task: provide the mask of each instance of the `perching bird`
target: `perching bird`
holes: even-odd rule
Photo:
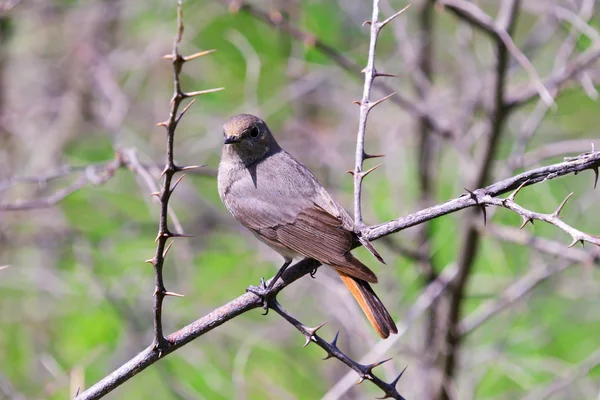
[[[397,331],[396,325],[386,309],[369,284],[378,282],[376,275],[350,253],[353,242],[360,239],[356,236],[352,219],[344,209],[336,203],[308,169],[280,147],[263,120],[247,113],[230,118],[224,125],[224,144],[218,171],[218,188],[221,199],[234,218],[253,232],[256,237],[282,255],[285,261],[276,276],[271,282],[271,287],[295,257],[309,257],[334,268],[350,291],[379,335],[384,338]],[[360,241],[383,263],[380,256],[368,242]]]

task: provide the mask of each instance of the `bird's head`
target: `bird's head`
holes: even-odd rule
[[[250,163],[262,158],[274,151],[279,150],[279,146],[273,137],[266,123],[261,119],[253,115],[247,114],[239,114],[227,120],[223,126],[224,142],[224,153],[235,154],[241,158],[243,162]]]

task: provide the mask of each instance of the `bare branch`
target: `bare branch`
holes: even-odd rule
[[[570,248],[578,242],[582,243],[587,242],[600,246],[600,238],[597,236],[590,235],[578,230],[564,222],[559,218],[559,214],[566,202],[571,196],[572,196],[571,192],[552,214],[544,214],[531,211],[517,204],[513,199],[509,198],[502,199],[485,196],[478,198],[481,204],[488,204],[506,208],[511,210],[522,216],[523,220],[527,222],[538,220],[551,224],[557,227],[570,235],[573,240],[569,246]]]
[[[494,299],[487,302],[482,305],[471,314],[463,319],[458,326],[458,331],[461,336],[465,336],[473,331],[490,319],[507,308],[514,303],[521,300],[537,286],[552,276],[564,270],[573,264],[563,261],[553,265],[538,265],[522,277],[517,280],[508,287]]]
[[[474,3],[464,0],[439,0],[439,2],[458,16],[467,21],[472,25],[491,35],[498,40],[502,42],[504,46],[518,63],[523,67],[528,74],[534,88],[546,104],[550,105],[554,104],[553,97],[544,85],[532,64],[516,45],[509,34],[508,30],[498,24],[494,19],[489,16]]]
[[[362,215],[361,196],[362,186],[362,182],[365,176],[377,167],[363,173],[363,167],[365,152],[365,146],[364,142],[368,116],[371,109],[395,94],[395,92],[375,102],[371,103],[370,97],[373,83],[377,74],[375,67],[375,55],[378,37],[382,28],[394,18],[401,14],[408,6],[393,15],[389,18],[381,22],[379,20],[379,0],[374,0],[372,7],[372,18],[370,22],[370,40],[367,64],[363,71],[365,75],[362,98],[360,104],[359,120],[356,147],[355,155],[354,180],[354,222],[357,230],[360,231],[364,226]]]
[[[544,86],[550,90],[558,89],[568,81],[583,71],[600,58],[600,42],[595,42],[593,46],[577,57],[563,69],[553,72],[544,82]],[[537,89],[531,85],[523,88],[514,90],[514,93],[508,94],[506,100],[507,107],[514,108],[530,101],[537,96]]]
[[[530,392],[523,400],[541,400],[546,399],[575,382],[576,380],[589,374],[592,370],[600,365],[600,350],[597,350],[586,359],[578,365],[565,372],[559,374],[559,377],[548,385],[543,386],[536,390]]]
[[[532,248],[541,253],[551,255],[571,262],[589,265],[596,265],[600,266],[600,249],[596,248],[585,249],[573,247],[565,249],[564,243],[548,239],[537,237],[525,231],[511,227],[496,225],[492,225],[487,227],[479,226],[478,229],[481,234],[492,235],[500,240],[512,242]]]
[[[0,212],[5,211],[20,211],[52,207],[73,193],[83,188],[88,184],[100,185],[104,184],[113,177],[118,169],[124,165],[121,155],[118,152],[116,158],[112,161],[103,165],[91,165],[85,168],[78,178],[68,186],[57,191],[48,197],[24,202],[0,204]],[[54,172],[41,178],[38,182],[42,181],[46,182],[66,175],[72,173],[72,169],[66,168],[61,171]],[[37,178],[17,178],[7,182],[3,187],[8,187],[17,182],[35,182]]]
[[[473,191],[475,198],[467,194],[460,197],[419,211],[408,216],[399,218],[385,223],[365,228],[366,238],[372,241],[382,236],[388,235],[450,213],[470,207],[478,206],[485,196],[495,197],[507,193],[516,189],[525,182],[524,187],[547,180],[573,173],[594,169],[600,167],[600,152],[587,153],[568,161],[531,170],[480,189]]]
[[[169,118],[157,125],[165,127],[167,134],[166,163],[163,170],[164,182],[158,195],[160,203],[159,230],[156,238],[157,246],[155,254],[152,260],[155,272],[154,309],[154,334],[153,347],[160,356],[170,345],[169,341],[164,337],[162,325],[162,304],[166,296],[182,296],[166,290],[162,274],[165,257],[168,253],[167,242],[169,238],[184,237],[190,237],[181,232],[173,233],[169,230],[168,223],[169,209],[169,200],[176,186],[182,180],[183,175],[172,185],[173,176],[180,170],[175,164],[173,152],[175,131],[179,121],[192,103],[188,104],[179,115],[178,110],[183,99],[222,90],[222,88],[212,89],[187,93],[182,91],[180,81],[180,73],[185,62],[213,52],[211,51],[198,53],[187,58],[180,55],[178,49],[184,31],[181,0],[178,0],[177,11],[177,22],[178,26],[173,45],[171,57],[165,57],[171,60],[173,68],[174,93],[170,105]]]

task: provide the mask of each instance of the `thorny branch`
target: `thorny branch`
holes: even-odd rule
[[[317,331],[325,325],[324,323],[313,328],[307,327],[290,315],[276,300],[271,300],[270,307],[302,333],[306,337],[305,347],[313,341],[327,352],[325,359],[336,358],[358,373],[359,377],[358,385],[365,380],[369,380],[378,387],[384,391],[385,396],[381,398],[392,398],[402,400],[406,400],[400,395],[396,389],[396,385],[402,376],[406,368],[390,383],[385,382],[373,374],[373,369],[378,366],[392,359],[388,359],[370,364],[360,364],[349,357],[339,349],[337,343],[339,336],[339,330],[331,342],[325,340],[317,334]]]
[[[165,258],[173,243],[167,244],[168,238],[189,237],[181,232],[175,233],[171,232],[168,225],[169,199],[178,184],[185,175],[181,175],[177,181],[172,185],[173,176],[178,172],[197,168],[197,166],[189,166],[183,167],[175,165],[173,152],[175,131],[178,124],[185,113],[194,102],[194,99],[178,114],[179,106],[184,99],[208,93],[219,91],[224,88],[219,88],[186,93],[181,90],[180,75],[184,63],[202,56],[212,53],[213,51],[205,51],[186,57],[181,56],[178,51],[178,46],[181,41],[184,29],[182,17],[182,7],[181,0],[179,0],[177,8],[177,20],[178,28],[173,45],[172,54],[163,57],[172,61],[173,68],[174,90],[168,119],[158,124],[166,129],[167,134],[166,163],[162,175],[164,175],[164,182],[160,192],[152,193],[160,200],[159,230],[156,238],[157,246],[154,257],[145,261],[154,265],[155,279],[154,304],[153,308],[154,318],[154,337],[152,346],[160,355],[171,343],[164,337],[162,325],[162,304],[166,296],[182,296],[166,290],[162,272]]]
[[[362,99],[358,103],[360,107],[358,131],[357,136],[355,158],[355,166],[352,174],[354,178],[354,220],[356,227],[359,232],[364,226],[362,215],[361,200],[362,182],[365,177],[380,165],[363,172],[363,164],[366,159],[379,157],[382,155],[370,155],[365,152],[365,136],[368,116],[370,111],[379,104],[396,94],[394,92],[372,103],[370,97],[373,83],[376,77],[386,75],[378,73],[375,67],[375,55],[378,37],[381,30],[390,22],[404,11],[408,6],[383,21],[379,21],[379,0],[373,0],[372,20],[367,22],[370,26],[370,40],[367,65],[363,71],[365,76]]]

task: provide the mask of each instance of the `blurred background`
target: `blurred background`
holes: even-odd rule
[[[153,269],[142,261],[154,256],[159,207],[148,195],[158,187],[166,140],[164,130],[154,125],[167,118],[172,90],[172,65],[160,57],[170,52],[176,27],[176,1],[70,0],[14,0],[0,2],[0,327],[0,399],[63,399],[101,379],[152,342]],[[354,252],[380,276],[375,289],[401,326],[401,333],[382,344],[339,279],[326,268],[291,285],[278,296],[281,304],[308,327],[329,321],[320,332],[329,340],[340,330],[339,347],[356,360],[374,361],[394,357],[376,372],[388,381],[408,365],[397,389],[408,399],[594,399],[600,394],[600,281],[598,252],[589,246],[566,249],[571,239],[557,228],[539,222],[518,230],[522,218],[507,210],[488,209],[486,227],[478,210],[461,211],[404,231],[374,243],[388,263],[382,266],[362,248]],[[274,275],[282,260],[236,223],[219,201],[215,180],[225,119],[240,112],[256,113],[266,120],[282,146],[307,165],[339,202],[352,210],[352,179],[345,171],[353,168],[359,108],[350,102],[360,99],[369,41],[368,28],[360,25],[371,16],[371,2],[364,0],[222,1],[184,2],[185,33],[180,49],[183,55],[214,48],[217,52],[185,65],[181,83],[186,92],[224,86],[226,90],[199,97],[176,130],[175,163],[208,165],[183,179],[171,201],[173,215],[191,239],[177,240],[165,263],[166,289],[186,295],[165,300],[164,329],[171,333],[243,293],[246,287]],[[582,55],[592,57],[559,90],[549,85],[556,106],[548,105],[532,90],[532,75],[509,55],[501,85],[505,99],[522,99],[511,111],[497,112],[498,63],[503,51],[494,37],[454,13],[451,3],[418,0],[382,32],[375,61],[379,71],[399,76],[377,79],[390,89],[374,88],[374,100],[395,91],[400,93],[371,112],[367,132],[367,152],[385,154],[383,165],[364,182],[363,203],[366,224],[380,223],[456,197],[477,186],[492,135],[495,139],[484,184],[600,147],[600,113],[596,90],[600,77],[598,59],[600,15],[593,0],[524,0],[517,3],[512,38],[542,78],[560,76]],[[355,387],[357,375],[337,360],[319,361],[326,354],[314,344],[302,349],[303,336],[274,313],[262,317],[258,309],[238,317],[165,358],[105,397],[113,399],[363,399],[382,395],[370,382]],[[516,202],[535,211],[551,213],[570,191],[575,193],[560,217],[580,230],[598,235],[600,200],[593,188],[592,171],[535,185],[521,191]],[[462,345],[447,348],[448,302],[444,295],[427,310],[418,310],[430,282],[465,267],[469,277],[460,301]],[[472,4],[503,26],[512,1],[479,0]],[[104,171],[118,151],[137,161],[139,167]],[[403,1],[382,1],[385,18],[408,3]],[[442,384],[450,356],[456,356],[449,383]],[[470,229],[478,239],[473,242],[464,236]]]

